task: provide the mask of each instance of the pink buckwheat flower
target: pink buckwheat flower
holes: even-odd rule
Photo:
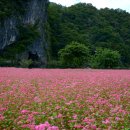
[[[4,118],[4,117],[1,113],[0,115],[0,121],[5,119]]]
[[[22,109],[21,114],[27,114],[31,112],[28,110],[23,110]]]
[[[35,126],[35,130],[45,130],[47,128],[45,124],[42,124]]]
[[[76,114],[72,116],[74,117],[72,118],[77,119],[77,115]]]
[[[51,126],[53,127],[50,127],[46,130],[58,130],[60,129],[56,126]]]
[[[95,125],[91,125],[91,129],[94,130],[96,130],[97,127]]]
[[[110,122],[110,120],[109,119],[105,119],[107,120],[101,122],[104,124],[109,124]]]
[[[62,114],[58,114],[57,118],[62,118]]]

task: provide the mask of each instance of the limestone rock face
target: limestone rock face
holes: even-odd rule
[[[47,10],[48,0],[29,0],[28,2],[24,2],[23,5],[23,6],[25,9],[26,10],[24,14],[22,14],[19,16],[15,15],[15,14],[10,16],[0,23],[0,51],[1,51],[7,46],[16,42],[19,36],[19,31],[17,27],[20,25],[30,25],[28,24],[35,25],[37,22],[38,30],[40,35],[32,44],[28,46],[25,52],[22,52],[24,53],[19,56],[27,59],[28,58],[30,53],[32,54],[36,54],[37,55],[39,60],[41,63],[41,64],[45,65],[47,61],[46,51],[47,47],[47,42],[45,36],[45,26],[44,26],[46,22],[47,18]]]

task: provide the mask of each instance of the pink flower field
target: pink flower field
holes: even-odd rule
[[[5,68],[0,68],[0,130],[130,130],[130,70],[102,70],[80,69],[27,69]]]

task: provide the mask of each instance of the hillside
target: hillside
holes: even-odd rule
[[[80,43],[84,44],[90,48],[91,50],[91,54],[94,54],[97,47],[108,48],[112,50],[118,50],[121,55],[121,61],[123,65],[123,66],[128,67],[130,64],[130,14],[125,11],[120,9],[115,9],[117,10],[107,8],[98,10],[97,8],[90,4],[83,3],[79,3],[70,7],[65,7],[54,3],[50,3],[50,5],[48,9],[48,19],[50,26],[50,34],[51,48],[53,60],[58,58],[58,51],[62,48],[63,48],[68,44],[73,41],[76,41]]]
[[[90,57],[95,56],[97,48],[108,49],[111,50],[107,52],[115,51],[119,53],[120,57],[120,68],[129,68],[130,66],[130,14],[124,10],[118,9],[113,9],[105,8],[99,10],[91,4],[79,3],[69,7],[65,7],[61,5],[54,3],[50,3],[48,7],[48,0],[44,1],[45,0],[16,0],[1,0],[0,3],[0,66],[15,66],[28,67],[26,66],[35,67],[52,67],[60,67],[59,62],[59,57],[58,52],[66,46],[73,42],[77,42],[83,44],[89,49],[89,53]],[[84,67],[88,67],[89,63]]]

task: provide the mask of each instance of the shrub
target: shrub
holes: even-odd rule
[[[59,54],[61,64],[65,67],[69,67],[73,68],[84,67],[84,66],[88,61],[89,55],[89,51],[88,46],[87,48],[84,44],[76,43],[78,42],[73,42],[71,43],[65,47],[66,48],[60,50],[58,54]]]
[[[121,57],[118,51],[113,51],[109,49],[105,49],[99,48],[96,50],[96,52],[94,56],[92,56],[90,63],[91,67],[94,68],[104,68],[102,69],[107,68],[115,68],[119,67],[120,63],[120,59]]]
[[[20,67],[25,68],[29,68],[29,67],[33,62],[31,59],[27,60],[29,59],[24,59],[20,61]]]
[[[49,61],[47,65],[47,68],[62,68],[62,66],[60,62],[61,61],[51,60],[53,61]]]

